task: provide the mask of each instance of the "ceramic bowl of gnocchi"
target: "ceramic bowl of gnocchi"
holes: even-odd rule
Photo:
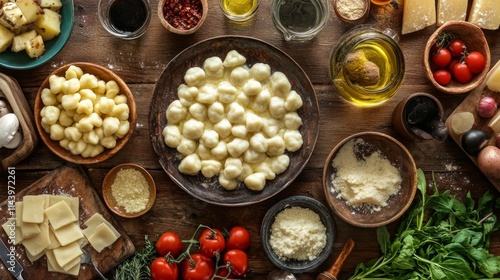
[[[7,19],[2,22],[12,22],[15,17],[20,14],[24,15],[24,20],[16,20],[13,29],[12,25],[8,28],[0,24],[0,66],[18,70],[35,68],[47,62],[56,55],[57,55],[67,42],[72,32],[74,21],[74,8],[73,1],[69,0],[39,1],[23,0],[22,5],[16,5],[21,3],[20,1],[10,1],[9,12],[2,14]]]
[[[104,67],[92,63],[78,62],[65,65],[57,69],[48,76],[41,85],[36,96],[34,108],[34,114],[36,126],[41,139],[51,151],[61,158],[67,161],[79,164],[92,164],[104,161],[112,156],[125,146],[134,130],[136,122],[136,108],[133,95],[126,83],[115,73]]]
[[[307,75],[293,59],[273,46],[254,38],[237,36],[223,36],[202,41],[184,50],[169,63],[162,73],[155,87],[150,109],[149,122],[153,147],[164,170],[177,185],[193,196],[209,203],[227,206],[240,206],[259,202],[271,197],[290,185],[308,162],[316,143],[319,130],[319,108],[314,89]]]

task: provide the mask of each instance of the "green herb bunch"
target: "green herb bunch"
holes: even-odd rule
[[[123,263],[116,269],[114,277],[115,280],[151,280],[149,269],[150,264],[156,257],[156,251],[154,243],[145,236],[144,246],[141,252],[137,252],[129,259]]]
[[[377,237],[383,255],[368,262],[359,264],[356,268],[355,273],[350,279],[429,279],[437,280],[442,279],[479,279],[492,278],[500,272],[500,257],[489,253],[490,234],[499,228],[500,224],[493,212],[495,205],[494,196],[489,190],[478,201],[477,208],[469,192],[463,202],[450,195],[448,190],[440,194],[434,181],[434,194],[428,196],[426,180],[423,171],[418,169],[418,189],[421,195],[417,195],[412,205],[404,217],[391,244],[389,232],[386,227],[377,228]]]

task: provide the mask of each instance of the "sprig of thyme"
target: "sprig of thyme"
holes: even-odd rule
[[[115,280],[149,280],[150,276],[149,267],[151,263],[156,257],[156,251],[154,243],[148,239],[148,237],[146,234],[143,248],[141,252],[137,252],[129,259],[123,263],[116,269],[114,277]]]

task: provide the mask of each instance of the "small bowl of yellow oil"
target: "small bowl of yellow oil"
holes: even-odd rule
[[[373,26],[369,25],[361,25],[344,34],[339,40],[332,52],[330,58],[330,77],[336,91],[343,99],[352,104],[361,107],[371,107],[380,105],[394,96],[401,85],[403,80],[405,69],[405,63],[404,56],[398,42],[397,34],[390,29],[380,30]]]
[[[260,3],[260,0],[243,0],[239,1],[227,0],[219,0],[219,5],[225,16],[229,19],[233,21],[240,22],[248,20],[254,16]]]

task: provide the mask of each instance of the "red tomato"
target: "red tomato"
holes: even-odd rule
[[[456,63],[453,67],[452,72],[453,76],[458,82],[463,83],[467,83],[471,81],[472,79],[472,73],[469,68],[467,64],[463,63]]]
[[[448,66],[448,67],[445,68],[449,71],[448,72],[452,73],[453,66],[457,63],[460,62],[459,59],[455,58],[453,58]]]
[[[466,51],[466,47],[463,41],[459,39],[454,39],[456,40],[451,41],[448,47],[449,50],[451,55],[455,57],[459,57],[460,56]]]
[[[447,85],[451,80],[451,75],[448,71],[443,69],[439,69],[433,73],[433,76],[437,83],[441,85]]]
[[[246,253],[244,251],[236,249],[235,249],[227,251],[224,255],[223,260],[224,264],[230,263],[229,264],[231,265],[232,269],[232,273],[236,276],[244,276],[248,270],[249,264],[248,257]]]
[[[433,63],[437,66],[440,67],[444,68],[445,67],[451,62],[451,57],[452,59],[450,52],[445,48],[441,48],[435,53],[433,53],[432,58]]]
[[[184,280],[210,280],[214,274],[215,268],[213,261],[209,258],[201,254],[192,254],[190,259],[188,258],[183,261],[181,265],[182,276]]]
[[[484,69],[486,62],[485,58],[480,52],[474,51],[469,53],[465,59],[465,62],[469,68],[471,72],[475,74],[480,73]]]
[[[166,258],[162,257],[159,257],[154,260],[150,266],[150,270],[151,278],[154,280],[177,280],[178,278],[178,267],[176,263],[169,263]]]
[[[235,277],[233,273],[229,273],[229,269],[226,267],[221,267],[217,269],[216,275],[222,277],[220,278],[231,279],[235,279]]]
[[[157,251],[159,255],[164,256],[165,256],[170,253],[171,257],[177,258],[182,252],[183,247],[181,238],[176,233],[167,231],[162,234],[157,241],[155,246]]]
[[[249,231],[245,228],[241,226],[234,226],[229,232],[229,236],[226,242],[226,249],[230,250],[231,249],[235,249],[246,250],[250,245],[250,235]]]
[[[220,252],[224,251],[225,247],[225,239],[223,234],[217,229],[210,229],[208,228],[204,230],[199,238],[200,246],[200,253],[208,257],[214,257],[216,252]]]

